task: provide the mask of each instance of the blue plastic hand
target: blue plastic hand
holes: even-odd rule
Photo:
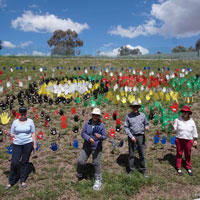
[[[37,141],[36,146],[36,151],[38,151],[40,147],[40,145]]]
[[[73,142],[73,147],[77,149],[79,145],[78,142],[78,140],[76,138]]]
[[[124,140],[121,140],[119,144],[119,147],[122,147],[124,144]]]
[[[166,144],[166,136],[163,136],[161,142],[162,144]]]
[[[171,136],[170,141],[171,145],[175,145],[176,136],[175,138],[175,136]]]
[[[58,147],[59,146],[55,143],[52,143],[50,147],[52,150],[53,151],[57,151]]]
[[[156,134],[154,137],[154,144],[159,144],[157,143],[161,140],[160,139]]]
[[[12,154],[13,145],[11,144],[10,146],[6,147],[7,151],[8,154]]]
[[[116,146],[114,142],[114,140],[112,140],[112,144],[115,149],[116,147]]]

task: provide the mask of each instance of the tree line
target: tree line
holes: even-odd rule
[[[51,55],[72,56],[80,55],[80,52],[79,47],[82,47],[84,43],[80,38],[79,40],[78,33],[75,31],[71,31],[73,30],[69,29],[65,31],[61,30],[56,30],[51,37],[47,42],[49,46],[51,49]],[[198,55],[199,58],[200,54],[200,39],[198,39],[196,43],[194,49],[191,45],[188,49],[183,46],[180,45],[175,47],[171,50],[172,53],[187,52],[192,52],[197,51]],[[134,49],[131,49],[126,46],[121,46],[118,50],[118,56],[125,56],[142,55],[142,54],[138,48]],[[0,51],[2,48],[1,39],[0,41]],[[161,53],[160,51],[159,54]]]

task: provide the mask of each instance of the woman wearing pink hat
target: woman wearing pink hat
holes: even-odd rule
[[[181,167],[183,151],[185,155],[186,165],[187,166],[185,166],[189,175],[192,176],[193,174],[191,170],[191,152],[192,146],[196,146],[197,145],[197,141],[198,135],[196,126],[194,120],[189,116],[192,115],[192,111],[190,110],[189,106],[186,105],[179,111],[182,112],[182,116],[176,119],[175,118],[174,125],[171,121],[172,128],[176,131],[176,142],[175,140],[177,153],[176,156],[176,165],[177,171],[179,175],[182,175]]]

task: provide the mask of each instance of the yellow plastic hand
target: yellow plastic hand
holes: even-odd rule
[[[8,113],[5,112],[0,115],[2,125],[3,124],[7,124],[9,122],[10,118],[9,116],[8,118]]]

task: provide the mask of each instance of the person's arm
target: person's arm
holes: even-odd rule
[[[136,143],[136,139],[132,134],[130,131],[130,123],[128,118],[128,114],[125,119],[124,126],[125,131],[128,136],[132,141],[132,142]]]
[[[130,127],[128,117],[128,115],[127,115],[124,122],[124,129],[125,131],[128,136],[128,137],[132,138],[133,136],[131,132],[130,131]]]
[[[173,121],[170,122],[172,129],[173,130],[177,130],[178,123],[178,119],[175,119],[174,123]]]
[[[88,122],[87,121],[83,128],[81,132],[81,135],[84,140],[89,141],[90,141],[90,137],[87,133],[87,129],[86,131],[87,127]]]
[[[14,120],[13,123],[12,123],[10,131],[6,130],[5,129],[5,134],[10,137],[15,137],[14,130],[15,124]]]
[[[16,136],[12,133],[11,133],[7,130],[5,130],[5,134],[10,137],[14,137]]]
[[[107,137],[105,126],[102,124],[101,123],[102,129],[101,130],[101,134],[96,133],[95,135],[98,139],[103,140],[105,140]]]
[[[198,136],[197,129],[194,121],[193,129],[192,133],[193,131],[193,137],[194,141],[193,146],[197,146],[197,140]]]
[[[35,130],[35,126],[33,120],[31,120],[31,131],[33,142],[33,147],[35,152],[36,150],[37,144],[36,143],[36,139]]]
[[[144,124],[145,130],[147,130],[148,132],[149,128],[149,123],[145,115],[144,118]]]
[[[36,138],[35,133],[32,133],[33,145],[34,151],[36,151],[37,144],[36,143]]]

